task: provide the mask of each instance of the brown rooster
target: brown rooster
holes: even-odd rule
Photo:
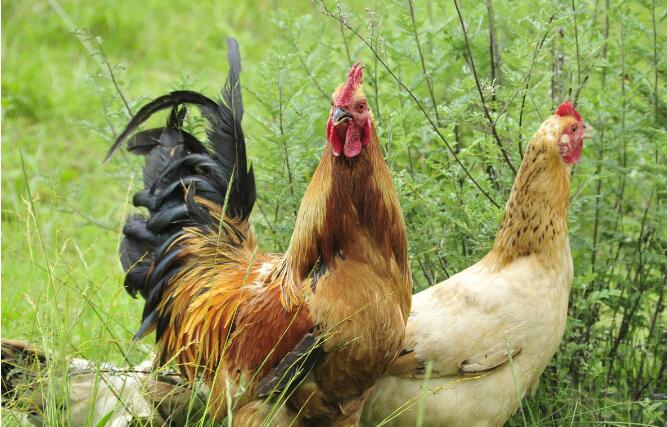
[[[263,398],[286,398],[288,408],[304,423],[329,424],[355,424],[359,412],[346,409],[347,403],[363,398],[401,349],[411,297],[411,277],[408,265],[405,227],[397,196],[379,145],[372,113],[362,89],[363,68],[355,63],[345,82],[334,91],[327,129],[327,145],[301,203],[290,244],[284,256],[260,251],[248,219],[255,200],[255,186],[252,168],[248,169],[241,121],[243,110],[239,80],[240,60],[237,42],[228,38],[229,75],[220,104],[196,92],[176,91],[146,104],[129,123],[110,150],[110,155],[127,137],[129,151],[147,156],[143,172],[145,188],[134,196],[134,205],[148,208],[149,217],[131,216],[125,225],[120,257],[126,272],[125,287],[133,295],[140,293],[146,301],[138,339],[155,330],[160,362],[174,361],[189,380],[202,375],[211,388],[210,412],[219,419],[232,414],[235,425],[258,424],[270,416],[269,404],[260,403]],[[186,103],[197,107],[208,122],[208,142],[202,142],[183,129]],[[131,134],[155,112],[171,107],[167,127]]]
[[[503,221],[491,251],[479,262],[439,284],[415,295],[406,333],[406,348],[390,369],[389,374],[378,382],[366,406],[363,419],[372,425],[389,417],[389,424],[400,426],[414,425],[420,414],[424,426],[501,426],[514,413],[524,395],[537,387],[540,376],[556,351],[564,333],[573,269],[567,226],[571,166],[578,161],[582,150],[585,127],[583,120],[570,103],[564,103],[539,128],[529,144],[511,193]]]

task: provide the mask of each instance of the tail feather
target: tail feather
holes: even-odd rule
[[[144,188],[133,196],[133,205],[148,209],[148,216],[133,215],[128,218],[124,230],[125,238],[120,248],[121,263],[126,272],[124,287],[134,298],[138,293],[146,300],[139,338],[156,328],[158,318],[155,314],[170,280],[178,271],[182,254],[174,243],[185,227],[197,227],[209,230],[219,230],[218,212],[226,207],[222,220],[234,225],[230,229],[242,227],[244,232],[232,231],[234,241],[242,240],[250,228],[245,226],[256,200],[256,190],[253,170],[247,163],[245,142],[241,124],[243,109],[240,80],[241,62],[238,44],[233,38],[227,38],[229,67],[228,78],[221,92],[221,101],[217,102],[199,93],[188,91],[176,91],[158,98],[142,107],[130,121],[109,150],[107,160],[126,140],[128,151],[146,157],[143,173]],[[197,107],[207,122],[206,141],[202,142],[183,128],[187,112],[186,105]],[[171,109],[166,126],[137,132],[138,128],[154,114],[164,109]],[[215,210],[216,215],[211,214],[211,209]]]
[[[209,122],[214,126],[219,125],[220,119],[218,116],[218,104],[209,98],[196,92],[190,91],[175,91],[159,97],[142,107],[130,121],[123,131],[118,137],[108,152],[105,161],[109,160],[113,154],[121,145],[137,128],[151,117],[155,113],[168,108],[173,108],[183,104],[191,104],[197,106]],[[170,129],[177,131],[181,128],[182,122],[169,120],[167,128],[163,128],[163,130]],[[172,116],[178,116],[177,112],[172,110]],[[174,135],[169,132],[166,135]],[[158,132],[154,128],[153,131]]]

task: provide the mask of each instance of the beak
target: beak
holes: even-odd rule
[[[338,106],[333,113],[332,118],[333,126],[337,126],[339,125],[345,121],[351,119],[351,117],[347,110],[339,107]]]
[[[595,135],[595,130],[589,123],[585,122],[583,122],[584,129],[585,131],[585,135],[588,137]]]

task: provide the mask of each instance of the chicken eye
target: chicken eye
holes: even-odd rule
[[[363,112],[365,107],[365,104],[364,103],[360,103],[356,105],[358,106],[356,107],[359,112]]]

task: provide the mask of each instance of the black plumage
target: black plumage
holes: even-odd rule
[[[105,161],[126,141],[128,152],[146,157],[143,172],[144,187],[133,196],[133,205],[148,209],[148,216],[130,215],[123,230],[125,237],[120,248],[121,263],[126,272],[125,289],[133,296],[139,294],[146,300],[141,327],[135,338],[140,338],[151,331],[159,320],[157,307],[170,278],[178,271],[180,252],[173,244],[184,227],[204,227],[218,229],[219,224],[204,205],[197,202],[201,197],[220,206],[226,206],[225,218],[247,221],[256,200],[254,173],[247,163],[245,142],[242,127],[243,106],[239,76],[241,69],[239,48],[235,39],[227,38],[229,68],[227,80],[221,92],[221,102],[216,102],[200,93],[189,91],[176,91],[157,98],[142,107],[130,121],[111,147]],[[183,129],[188,105],[198,108],[207,123],[205,143]],[[137,132],[137,128],[154,114],[165,109],[171,109],[166,126]]]
[[[260,381],[257,389],[259,398],[275,397],[283,395],[289,395],[305,378],[316,364],[326,355],[322,345],[321,337],[316,331],[312,331],[303,337],[301,341],[263,378]]]

